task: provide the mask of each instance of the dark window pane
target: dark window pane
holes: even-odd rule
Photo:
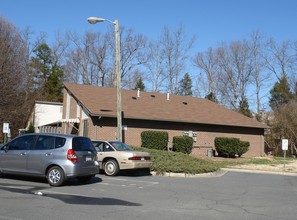
[[[56,136],[55,148],[60,148],[64,146],[65,145],[66,139],[65,138],[57,137]]]
[[[36,136],[35,135],[31,135],[29,136],[23,136],[14,140],[13,141],[9,143],[9,150],[29,150],[31,147],[34,141]]]
[[[95,150],[93,145],[90,139],[89,138],[79,137],[75,137],[77,138],[73,138],[72,147],[73,150],[76,151],[92,151],[94,152]]]
[[[104,151],[114,151],[114,150],[110,145],[106,144],[104,144]]]
[[[45,150],[54,149],[54,145],[55,137],[47,136],[39,136],[35,145],[34,150]]]
[[[93,144],[95,148],[98,152],[102,152],[103,150],[103,142],[99,142],[95,141],[97,142],[93,142]]]

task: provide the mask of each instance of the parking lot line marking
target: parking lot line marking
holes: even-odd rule
[[[147,181],[133,180],[118,178],[114,178],[110,177],[112,178],[106,178],[109,180],[122,181],[131,182],[142,183],[146,183],[156,185],[154,184],[159,184],[159,182]]]
[[[40,193],[42,191],[45,197],[46,195],[46,193],[58,194],[65,195],[77,196],[81,197],[85,197],[87,195],[79,194],[67,193],[54,191],[48,190],[40,190]]]
[[[5,216],[0,216],[0,219],[11,220],[23,220],[19,218],[13,218]]]

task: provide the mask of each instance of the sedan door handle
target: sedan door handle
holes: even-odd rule
[[[19,155],[24,156],[28,153],[24,152]]]
[[[48,156],[52,155],[52,153],[46,153],[46,156]]]

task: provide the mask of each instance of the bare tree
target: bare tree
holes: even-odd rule
[[[265,54],[264,39],[262,35],[261,35],[259,31],[256,31],[251,33],[250,37],[251,41],[250,43],[251,51],[251,60],[253,69],[252,74],[253,83],[255,84],[256,93],[257,113],[257,119],[260,120],[260,113],[262,109],[262,105],[261,100],[265,95],[261,95],[262,89],[264,89],[268,86],[269,86],[267,82],[271,79],[270,74],[268,74],[265,70],[265,60],[264,58]]]
[[[26,43],[21,32],[11,23],[0,16],[0,94],[1,92],[0,101],[0,123],[6,122],[10,123],[10,126],[13,137],[18,133],[18,129],[24,127],[25,121],[27,117],[28,111],[28,107],[25,98],[25,89],[26,81],[25,83],[26,75]],[[0,126],[1,130],[3,126]],[[3,132],[0,132],[1,136]]]
[[[96,36],[96,39],[94,43],[91,48],[92,57],[91,64],[95,65],[98,69],[100,73],[100,78],[101,79],[97,78],[97,85],[99,85],[99,81],[101,82],[101,86],[105,86],[105,78],[110,68],[110,66],[108,62],[108,50],[109,52],[108,38],[107,34],[102,34],[98,33]]]
[[[247,41],[243,40],[241,41],[232,42],[228,44],[222,42],[218,50],[218,55],[220,67],[220,80],[221,84],[220,89],[221,96],[226,100],[228,105],[230,105],[232,109],[237,110],[240,99],[243,100],[245,99],[245,94],[249,81],[250,83],[251,69],[250,57],[251,57],[249,46]]]
[[[71,71],[76,76],[72,78],[77,82],[80,81],[84,84],[95,85],[104,84],[104,77],[100,77],[100,70],[103,70],[102,64],[104,61],[99,59],[105,59],[105,56],[101,56],[98,54],[99,49],[104,55],[105,51],[101,51],[106,49],[104,46],[100,47],[97,45],[101,43],[100,38],[100,33],[94,33],[86,32],[84,36],[80,37],[78,34],[69,32],[68,36],[70,40],[74,45],[68,49],[67,56],[67,62],[66,60],[67,65],[66,72]],[[105,72],[101,74],[105,75]],[[97,47],[98,51],[96,51]]]
[[[290,76],[294,71],[296,67],[296,55],[295,55],[293,50],[292,49],[292,42],[287,40],[280,43],[278,43],[273,39],[272,38],[268,41],[267,46],[267,53],[265,57],[264,56],[265,60],[266,67],[270,72],[274,74],[279,81],[280,81],[281,78],[286,77],[286,78]]]
[[[69,45],[69,38],[65,37],[61,35],[60,31],[59,31],[55,33],[55,38],[52,48],[51,46],[52,55],[54,60],[53,61],[54,65],[58,65],[62,66],[62,64],[66,61],[64,61],[67,49],[68,49]]]
[[[181,26],[172,33],[169,28],[165,26],[161,37],[161,43],[163,47],[163,56],[166,63],[166,68],[168,75],[168,87],[169,91],[173,94],[178,94],[178,86],[179,78],[183,69],[185,68],[185,62],[188,58],[188,54],[193,45],[195,41],[195,37],[193,37],[189,40],[186,39],[185,32],[183,26]]]
[[[141,69],[135,68],[137,69],[133,69],[133,71],[129,71],[125,76],[125,78],[123,78],[122,83],[124,86],[122,87],[130,90],[133,90],[135,87],[136,82],[141,78],[144,74]]]
[[[141,34],[136,34],[133,29],[126,30],[125,26],[120,26],[120,55],[121,59],[120,66],[122,80],[129,72],[132,72],[139,66],[144,64],[145,62],[144,50],[146,46],[147,39]],[[114,30],[110,27],[108,33],[109,45],[111,49],[110,54],[112,58],[112,65],[115,64],[115,42]],[[115,69],[115,65],[113,67],[109,73],[109,86],[115,86],[116,84]],[[127,85],[123,85],[124,88]],[[123,84],[125,81],[123,79]]]
[[[22,33],[23,37],[23,38],[26,43],[26,52],[25,59],[26,65],[24,66],[26,74],[25,77],[26,88],[26,92],[25,96],[26,100],[37,98],[38,94],[34,93],[35,87],[34,82],[34,80],[36,73],[32,64],[32,60],[31,59],[33,55],[35,49],[40,45],[45,42],[47,35],[45,32],[41,32],[33,39],[34,33],[28,25]],[[32,97],[33,95],[34,94],[34,97]]]
[[[266,136],[266,138],[271,148],[270,150],[274,151],[275,156],[276,155],[281,155],[282,151],[279,144],[281,140],[280,139],[284,138],[289,139],[290,147],[289,151],[287,152],[290,154],[296,154],[297,152],[297,147],[296,149],[297,141],[297,104],[296,100],[292,100],[290,103],[281,105],[278,109],[275,109],[274,114],[274,116],[271,121],[271,130]]]
[[[217,94],[218,75],[219,69],[219,65],[218,58],[215,51],[214,52],[212,48],[209,48],[206,52],[202,53],[197,53],[196,56],[192,59],[192,63],[201,70],[204,76],[205,76],[207,80],[206,84],[207,84],[206,92],[205,90],[206,95],[213,94]]]
[[[161,45],[159,41],[155,42],[157,43],[151,42],[150,43],[146,51],[147,51],[147,56],[146,60],[145,65],[148,70],[149,75],[146,79],[151,82],[153,92],[160,92],[163,82],[165,78],[164,69],[164,63],[162,55],[162,50]]]

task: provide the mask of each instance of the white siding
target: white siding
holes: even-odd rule
[[[50,124],[58,121],[62,119],[62,103],[61,105],[45,103],[36,103],[35,106],[35,111],[34,126],[36,130],[36,132],[40,132],[39,131],[38,127]]]

